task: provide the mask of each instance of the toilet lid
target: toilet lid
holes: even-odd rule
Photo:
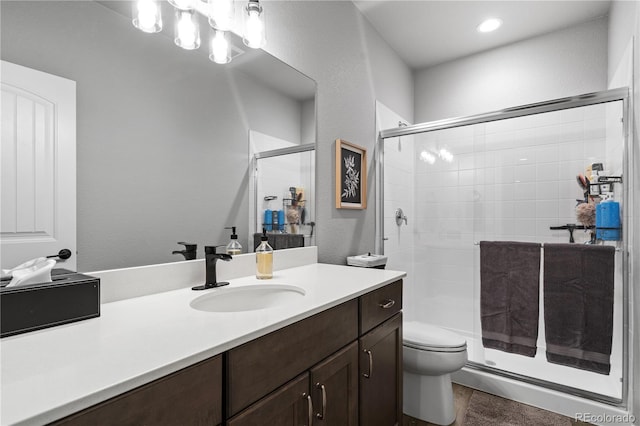
[[[439,351],[459,351],[466,349],[466,340],[461,336],[455,333],[439,327],[430,324],[418,322],[405,322],[403,325],[403,341],[405,345],[419,349]]]

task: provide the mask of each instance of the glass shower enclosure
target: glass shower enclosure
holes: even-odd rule
[[[455,331],[467,339],[470,368],[478,369],[613,405],[621,405],[627,395],[628,344],[625,332],[628,323],[629,273],[627,262],[629,227],[629,147],[627,143],[628,127],[628,89],[618,89],[546,102],[474,116],[381,130],[378,144],[379,186],[378,245],[389,258],[388,268],[406,270],[408,274],[405,284],[405,318],[432,324]],[[586,200],[594,204],[610,195],[621,205],[622,231],[619,239],[601,242],[615,247],[614,312],[610,374],[601,374],[547,362],[545,355],[545,332],[543,314],[539,318],[537,354],[532,358],[483,347],[480,310],[480,241],[506,241],[583,244],[593,240],[594,229],[576,220],[576,205]],[[590,178],[588,195],[579,175]],[[408,220],[396,221],[398,208]],[[541,284],[540,290],[541,312],[543,296]]]

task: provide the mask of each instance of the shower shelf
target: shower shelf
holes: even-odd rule
[[[570,235],[570,243],[574,243],[575,241],[573,235],[573,231],[577,229],[578,230],[588,230],[595,229],[595,226],[587,226],[572,224],[565,224],[567,225],[556,226],[552,226],[548,228],[551,230],[568,230]]]

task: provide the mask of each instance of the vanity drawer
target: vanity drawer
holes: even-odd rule
[[[343,347],[358,338],[358,302],[354,299],[266,335],[229,351],[227,355],[227,383],[228,415],[232,416]]]
[[[65,418],[51,424],[56,426],[119,425],[125,426],[150,425],[216,425],[222,423],[222,356],[219,355],[174,373]]]
[[[402,279],[359,297],[360,309],[360,335],[364,334],[383,322],[390,318],[402,309]]]

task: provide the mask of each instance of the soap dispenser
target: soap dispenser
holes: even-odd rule
[[[265,228],[263,228],[263,234],[261,238],[261,243],[256,249],[256,279],[271,279],[273,276],[273,251],[272,247],[268,243],[268,239]]]
[[[230,242],[227,244],[226,249],[226,253],[232,255],[237,255],[242,253],[242,247],[240,243],[238,241],[238,237],[236,233],[236,228],[237,227],[233,226],[231,227],[227,227],[224,229],[231,229],[232,233],[230,237]]]

